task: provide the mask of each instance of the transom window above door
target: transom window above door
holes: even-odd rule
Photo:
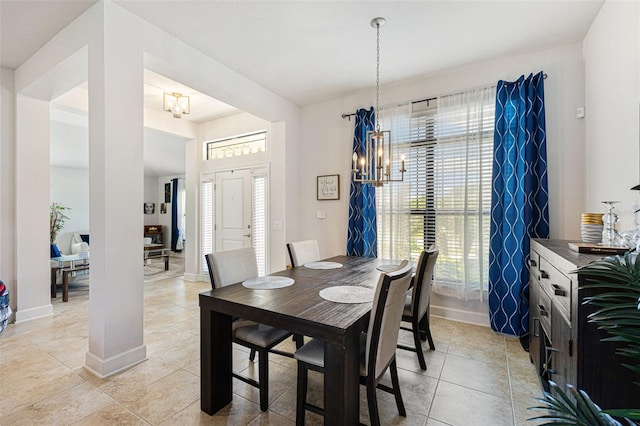
[[[212,160],[242,156],[265,152],[267,148],[266,143],[266,130],[258,132],[205,142],[205,156],[206,160]]]

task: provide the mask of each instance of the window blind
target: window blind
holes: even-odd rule
[[[266,175],[260,174],[252,176],[252,190],[253,194],[252,209],[252,244],[256,253],[259,276],[266,275],[266,264],[267,260],[266,251],[266,232],[267,228],[266,211]]]
[[[200,260],[202,273],[208,276],[208,270],[206,262],[204,258],[205,255],[213,252],[213,227],[214,223],[213,212],[213,192],[214,186],[212,181],[201,181],[201,253]]]

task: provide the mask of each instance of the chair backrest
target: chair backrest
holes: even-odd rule
[[[255,251],[253,247],[239,249],[212,253],[205,255],[213,290],[214,289],[244,281],[258,276],[258,269]]]
[[[411,283],[412,269],[411,265],[405,259],[397,270],[380,275],[376,288],[367,335],[365,357],[367,375],[376,380],[385,372],[390,363],[394,359],[400,326],[406,298],[406,294]]]
[[[292,266],[293,267],[301,266],[307,263],[317,261],[321,259],[317,240],[306,240],[302,241],[288,243],[287,246]]]
[[[412,305],[412,315],[421,318],[426,312],[429,306],[432,281],[436,262],[439,252],[438,248],[431,248],[422,252],[419,258],[415,277],[411,301]]]

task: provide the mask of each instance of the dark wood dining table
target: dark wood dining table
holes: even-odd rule
[[[269,275],[294,278],[295,283],[289,287],[257,290],[246,288],[240,283],[200,293],[199,298],[201,326],[200,340],[201,348],[201,409],[211,415],[232,402],[232,319],[237,317],[277,327],[325,341],[324,403],[325,407],[324,423],[328,425],[352,425],[359,424],[359,334],[367,328],[372,303],[338,303],[325,300],[319,296],[319,290],[334,286],[358,286],[375,288],[380,274],[376,267],[382,261],[372,258],[337,256],[323,261],[342,263],[343,267],[335,269],[312,269],[302,266]]]

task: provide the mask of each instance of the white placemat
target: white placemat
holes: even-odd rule
[[[312,262],[304,264],[305,268],[316,269],[337,269],[343,267],[343,264],[336,262],[324,262],[320,261],[322,262]]]
[[[350,286],[335,286],[326,288],[320,291],[319,294],[323,299],[338,303],[363,303],[372,302],[374,297],[374,290],[366,287]]]
[[[243,286],[250,289],[274,289],[286,287],[290,286],[294,284],[294,280],[288,277],[272,276],[264,276],[247,280],[241,283]]]
[[[401,263],[385,263],[387,264],[382,264],[377,266],[376,269],[382,272],[391,272],[396,270],[400,268]]]

